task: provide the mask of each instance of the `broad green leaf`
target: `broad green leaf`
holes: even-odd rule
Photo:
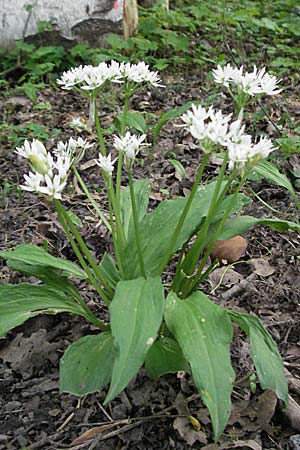
[[[68,276],[72,276],[81,279],[85,279],[86,275],[84,271],[79,268],[76,264],[70,261],[55,257],[46,252],[45,250],[35,245],[29,244],[21,244],[16,247],[12,250],[0,251],[0,257],[12,262],[17,262],[24,263],[30,265],[36,266],[47,267],[58,270],[62,271],[62,275]]]
[[[132,211],[132,206],[131,202],[129,186],[121,190],[120,207],[121,205],[121,216],[125,234],[126,238],[134,238],[134,225]],[[149,201],[150,190],[151,188],[149,179],[142,179],[134,182],[134,188],[135,198],[138,215],[138,220],[140,224],[146,213]]]
[[[211,416],[215,439],[216,441],[224,429],[229,418],[231,407],[231,394],[235,377],[230,360],[230,346],[233,335],[233,330],[231,322],[226,311],[213,303],[201,292],[197,291],[185,300],[179,299],[175,293],[171,292],[166,300],[165,316],[166,324],[180,345],[185,356],[191,367],[192,375],[196,386],[202,398],[209,410]]]
[[[186,360],[178,343],[173,339],[166,337],[160,338],[152,345],[147,354],[145,362],[145,366],[148,376],[155,379],[159,377],[168,373],[172,373],[182,371],[189,372],[190,370],[189,366]]]
[[[114,289],[116,285],[120,280],[120,275],[117,269],[114,259],[107,253],[105,253],[99,266],[99,269],[102,274],[105,278],[110,286]]]
[[[281,173],[276,166],[274,166],[270,161],[263,160],[253,169],[253,173],[258,175],[269,180],[275,184],[283,187],[289,191],[292,197],[297,199],[297,196],[291,183],[285,174]]]
[[[65,276],[61,275],[61,271],[49,267],[30,265],[32,264],[27,264],[21,261],[15,260],[8,260],[7,263],[8,266],[11,270],[22,273],[26,275],[33,276],[44,282],[46,284],[58,288],[67,293],[71,291],[77,291],[75,287]]]
[[[78,396],[83,396],[94,392],[101,391],[104,386],[110,382],[115,355],[115,351],[113,345],[113,339],[110,333],[100,333],[102,334],[84,336],[76,342],[68,347],[63,357],[60,361],[60,388],[61,392],[68,392]]]
[[[164,299],[164,289],[159,277],[147,279],[141,278],[128,281],[122,281],[118,283],[113,301],[110,306],[111,324],[112,335],[113,335],[118,352],[113,368],[112,378],[110,388],[105,403],[110,401],[123,390],[131,379],[138,371],[141,366],[144,362],[147,352],[156,339],[162,320],[165,300]]]
[[[146,272],[147,276],[154,276],[159,275],[159,268],[165,256],[170,240],[178,222],[185,205],[188,197],[162,201],[154,211],[146,215],[140,224],[141,239],[141,243]],[[183,227],[179,235],[174,249],[174,253],[186,242],[201,224],[207,214],[210,204],[210,200],[215,186],[215,182],[200,187],[194,198]],[[124,274],[127,279],[133,279],[141,276],[140,267],[138,261],[138,253],[134,236],[127,241],[124,253]],[[243,194],[239,194],[235,203],[232,209],[232,214],[244,208],[251,200]],[[231,196],[227,196],[221,204],[212,221],[217,221],[221,219],[227,206],[231,199]]]
[[[29,318],[41,314],[55,314],[63,312],[69,312],[73,314],[86,317],[86,314],[80,306],[73,301],[60,290],[53,287],[42,285],[34,285],[27,283],[21,283],[14,285],[0,285],[0,336],[4,335],[11,329],[23,323]]]
[[[231,218],[227,220],[218,238],[219,239],[228,239],[232,237],[236,236],[245,232],[254,226],[259,225],[265,225],[277,231],[284,231],[291,230],[295,231],[300,232],[300,224],[283,220],[277,219],[260,219],[250,216],[236,216],[238,217]]]
[[[227,310],[228,315],[233,319],[248,336],[250,340],[250,348],[251,356],[255,366],[261,387],[264,389],[271,389],[275,392],[277,396],[287,404],[288,400],[288,387],[284,372],[284,368],[282,360],[275,343],[259,318],[253,315],[245,313],[241,313]]]
[[[130,111],[127,113],[126,120],[126,125],[130,128],[132,128],[142,133],[147,133],[147,125],[145,121],[144,116],[140,113]],[[122,119],[122,115],[118,115],[114,117],[114,122],[118,130],[119,129],[120,131],[121,127]]]

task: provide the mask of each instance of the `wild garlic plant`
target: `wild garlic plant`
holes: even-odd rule
[[[193,105],[182,114],[179,126],[192,135],[198,144],[201,160],[189,196],[161,201],[153,211],[148,212],[150,185],[149,179],[133,180],[135,163],[143,146],[148,146],[146,134],[136,135],[127,127],[130,98],[143,86],[163,87],[158,73],[151,71],[145,63],[132,64],[112,62],[93,66],[82,66],[66,71],[58,81],[61,88],[88,96],[93,105],[94,122],[99,146],[99,155],[96,161],[103,178],[108,199],[107,213],[98,205],[79,174],[78,164],[91,145],[87,140],[70,138],[68,142],[60,142],[52,152],[36,139],[16,149],[17,156],[27,160],[30,170],[20,188],[46,197],[55,205],[59,219],[79,264],[52,256],[40,247],[28,243],[0,253],[11,269],[38,278],[39,284],[0,285],[0,330],[2,335],[35,315],[67,312],[84,317],[99,329],[99,333],[85,336],[68,347],[60,363],[60,390],[80,396],[101,390],[110,383],[104,404],[108,403],[118,395],[144,364],[149,376],[156,378],[170,372],[184,371],[190,373],[199,392],[211,415],[214,439],[218,440],[228,421],[231,407],[231,396],[235,376],[229,354],[234,322],[249,336],[252,358],[261,387],[273,389],[286,405],[288,395],[282,362],[275,343],[258,317],[221,307],[201,291],[201,283],[217,265],[209,257],[216,240],[231,238],[258,224],[270,226],[278,230],[300,230],[298,224],[277,219],[257,219],[240,213],[252,200],[240,191],[250,172],[276,148],[267,137],[254,138],[246,133],[241,113],[250,97],[254,100],[260,95],[278,95],[277,80],[262,69],[249,74],[228,65],[213,72],[215,81],[224,85],[237,103],[239,118],[215,109]],[[70,172],[74,174],[102,222],[111,233],[114,255],[105,254],[98,262],[91,253],[63,202]],[[104,86],[114,88],[114,82],[124,87],[124,104],[119,133],[106,143],[97,108],[97,99]],[[110,322],[106,323],[88,307],[72,278],[83,279],[94,288],[95,302],[104,301],[109,311]],[[216,179],[208,184],[204,176],[206,164],[215,152],[222,155],[223,161]],[[172,283],[165,284],[164,272],[176,254],[176,267]],[[121,186],[122,172],[127,175],[128,186]]]

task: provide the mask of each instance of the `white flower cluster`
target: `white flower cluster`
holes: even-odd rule
[[[144,146],[149,144],[143,143],[146,137],[146,133],[140,136],[138,136],[129,132],[125,132],[127,133],[122,137],[114,136],[114,146],[119,152],[123,152],[125,156],[126,160],[129,164],[132,164],[139,150],[140,146]]]
[[[111,61],[110,64],[102,62],[97,66],[93,66],[89,65],[76,67],[64,72],[61,78],[57,79],[57,83],[64,89],[68,90],[76,88],[88,91],[92,91],[101,87],[106,81],[110,81],[120,83],[127,81],[131,81],[137,83],[149,83],[154,86],[158,87],[162,87],[158,73],[150,70],[148,65],[144,62],[140,62],[136,64],[126,63],[119,63],[115,61]]]
[[[68,173],[71,166],[78,157],[77,152],[81,155],[91,144],[80,138],[76,140],[71,138],[67,143],[60,142],[54,152],[54,156],[46,150],[45,146],[38,140],[33,140],[31,144],[26,139],[23,146],[16,149],[16,153],[20,156],[25,158],[29,161],[32,171],[24,175],[25,180],[25,184],[20,186],[21,189],[46,195],[51,198],[61,199],[61,194],[67,182]]]
[[[86,140],[80,137],[75,140],[71,137],[68,142],[64,142],[60,141],[57,146],[58,147],[54,150],[54,154],[62,158],[69,157],[73,164],[77,165],[79,161],[83,158],[85,151],[93,146],[95,144],[91,144]]]
[[[251,96],[261,94],[274,95],[279,93],[283,90],[278,88],[279,80],[274,76],[267,73],[265,67],[258,71],[257,67],[254,66],[253,72],[247,72],[243,73],[243,65],[239,68],[233,68],[229,63],[223,67],[219,64],[213,72],[214,81],[225,86],[225,87],[229,88],[231,84],[236,85],[239,90]]]
[[[228,151],[229,169],[237,168],[241,171],[246,164],[256,164],[259,160],[267,157],[270,153],[276,149],[270,140],[264,137],[258,143],[254,144],[250,135],[244,132],[245,126],[241,124],[240,119],[230,123],[231,114],[224,116],[221,111],[215,112],[211,107],[207,110],[200,106],[192,105],[192,109],[186,112],[181,118],[185,123],[184,125],[201,144],[204,152],[210,152],[215,146],[222,147],[226,147]]]

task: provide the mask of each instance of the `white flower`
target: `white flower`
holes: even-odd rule
[[[165,87],[160,84],[160,78],[158,73],[150,70],[148,65],[144,62],[140,62],[136,64],[132,64],[128,63],[124,65],[124,76],[128,81],[132,81],[136,83],[148,82],[152,85],[158,87]]]
[[[44,158],[47,154],[47,151],[44,145],[38,140],[34,139],[31,144],[26,140],[24,141],[24,145],[21,147],[17,147],[15,151],[17,154],[27,159],[32,155],[39,157],[43,156]]]
[[[66,144],[60,142],[56,151],[55,158],[49,153],[41,142],[35,140],[31,143],[25,141],[24,146],[16,150],[16,153],[28,159],[32,170],[28,175],[24,174],[25,184],[20,186],[22,190],[44,194],[52,198],[60,199],[62,191],[66,184],[69,171],[72,163],[71,154],[68,153],[69,147],[77,145],[78,140],[81,145],[87,145],[80,137],[77,141],[73,140]]]
[[[53,153],[57,156],[64,157],[67,161],[67,157],[71,164],[77,164],[83,158],[85,151],[93,146],[95,144],[91,144],[86,140],[80,137],[75,140],[71,137],[68,142],[64,142],[60,141]]]
[[[281,89],[274,89],[278,87],[277,84],[278,84],[280,80],[277,80],[276,77],[267,73],[262,77],[261,82],[261,86],[262,92],[267,94],[268,95],[275,95],[281,92],[283,90]]]
[[[37,192],[44,194],[50,197],[50,198],[61,199],[61,194],[63,190],[66,185],[66,181],[65,178],[61,178],[60,174],[55,175],[54,177],[50,177],[50,176],[46,174],[45,177],[46,186],[40,186],[37,190]]]
[[[258,71],[257,67],[255,65],[252,72],[245,72],[243,75],[243,65],[239,68],[234,68],[228,63],[224,68],[219,65],[213,71],[213,76],[216,83],[222,84],[226,87],[230,87],[230,84],[236,85],[238,89],[247,94],[253,96],[260,94],[274,95],[280,93],[283,89],[276,89],[279,82],[276,77],[267,73],[265,67],[264,67]]]
[[[192,125],[194,121],[203,121],[208,118],[208,117],[210,113],[210,108],[208,111],[204,108],[201,106],[197,106],[193,104],[191,105],[192,110],[189,110],[181,116],[181,118],[185,123],[186,125],[190,126]],[[183,125],[179,125],[181,126],[185,126],[184,123]]]
[[[114,164],[118,158],[115,158],[112,162],[111,158],[111,154],[107,155],[109,156],[104,156],[100,153],[99,152],[98,160],[95,160],[96,164],[110,177],[112,176],[112,173],[114,169]]]
[[[217,83],[222,84],[226,87],[229,87],[229,81],[231,81],[232,77],[233,69],[229,63],[227,65],[223,67],[220,65],[217,66],[217,69],[214,69],[213,72],[214,81]]]
[[[123,152],[128,160],[134,160],[138,152],[141,145],[148,145],[146,144],[142,144],[142,143],[146,137],[146,134],[139,136],[133,134],[132,136],[130,132],[128,132],[122,137],[114,136],[114,147],[119,151]]]
[[[88,71],[91,70],[92,66],[88,65],[84,66],[80,65],[79,67],[71,68],[70,70],[63,72],[62,78],[58,79],[57,78],[57,83],[64,89],[69,90],[82,83]]]
[[[32,192],[36,192],[39,190],[40,186],[41,183],[44,182],[44,176],[38,173],[29,172],[29,174],[24,174],[25,184],[20,186],[21,189],[24,190]]]
[[[184,122],[186,127],[195,139],[196,138],[201,143],[203,150],[209,152],[215,144],[223,145],[227,142],[228,124],[231,118],[231,114],[225,116],[221,111],[216,111],[211,107],[207,110],[200,106],[196,107],[192,104],[192,109],[186,113],[181,117]]]
[[[253,165],[257,164],[261,159],[267,158],[270,153],[276,149],[273,144],[269,139],[265,137],[261,138],[259,142],[254,145],[251,141],[251,135],[242,135],[239,142],[234,143],[228,142],[229,169],[233,169],[235,167],[241,171],[246,164]]]
[[[73,68],[63,73],[60,79],[57,79],[57,83],[64,89],[68,90],[78,88],[87,91],[92,91],[98,89],[107,81],[121,83],[125,81],[131,81],[137,83],[149,83],[154,86],[163,87],[160,83],[160,78],[157,72],[150,70],[148,65],[144,62],[140,62],[136,64],[124,63],[125,62],[119,63],[112,60],[109,64],[102,62],[97,66],[86,65]]]

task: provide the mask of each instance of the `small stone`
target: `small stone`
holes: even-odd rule
[[[8,440],[8,436],[1,434],[0,435],[0,443],[6,442]]]
[[[5,407],[6,411],[11,411],[15,410],[20,409],[20,408],[22,405],[22,403],[18,401],[11,401],[7,403],[6,403]]]
[[[292,450],[300,450],[300,435],[298,434],[296,435],[290,436],[290,445]]]
[[[18,435],[16,439],[18,443],[20,446],[21,447],[26,447],[28,443],[28,439],[21,435]]]

